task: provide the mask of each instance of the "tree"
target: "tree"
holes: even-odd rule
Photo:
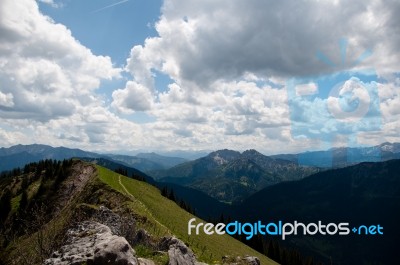
[[[22,189],[26,189],[29,185],[28,178],[28,176],[23,176],[21,186]]]
[[[128,174],[127,169],[125,169],[120,167],[114,170],[114,171],[119,174],[124,176],[128,176]]]
[[[267,249],[267,253],[266,253],[268,257],[274,260],[275,258],[275,251],[274,246],[272,241],[270,241]]]
[[[24,189],[22,193],[20,202],[19,207],[19,211],[21,212],[25,210],[28,204],[28,195],[26,189]]]
[[[11,205],[12,194],[10,190],[7,187],[4,191],[2,196],[0,200],[0,220],[3,221],[7,219],[8,215],[12,208]]]
[[[161,195],[165,197],[169,196],[168,195],[168,190],[166,186],[164,186],[161,191]]]
[[[175,197],[173,189],[171,189],[168,195],[168,199],[173,200],[171,201],[176,201],[176,197]]]

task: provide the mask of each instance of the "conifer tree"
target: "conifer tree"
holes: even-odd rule
[[[21,212],[25,210],[28,204],[28,195],[26,189],[24,189],[22,193],[20,202],[19,207],[19,211]]]
[[[11,203],[12,195],[11,191],[7,188],[8,189],[5,189],[2,196],[0,200],[0,221],[4,222],[3,221],[7,218],[9,213],[11,210]]]

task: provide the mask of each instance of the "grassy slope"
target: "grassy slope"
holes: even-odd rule
[[[126,194],[126,190],[130,193],[132,202],[131,206],[142,215],[152,221],[158,232],[166,234],[173,234],[190,246],[200,260],[208,262],[220,262],[221,257],[225,255],[233,256],[245,256],[243,255],[257,256],[263,265],[272,264],[278,264],[265,256],[227,235],[208,235],[202,234],[189,236],[187,229],[188,221],[194,216],[181,209],[178,205],[162,196],[158,189],[146,183],[134,180],[120,175],[97,165],[100,180],[109,185],[116,190],[122,193]],[[205,222],[197,217],[197,222]],[[119,179],[123,185],[120,186]]]

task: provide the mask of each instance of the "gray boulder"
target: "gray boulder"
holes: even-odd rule
[[[129,265],[138,265],[138,261],[135,256],[135,252],[128,243],[125,238],[113,235],[110,228],[102,224],[91,221],[86,221],[67,231],[67,238],[66,245],[62,246],[60,250],[53,253],[52,257],[46,260],[44,264],[47,265],[57,265],[80,264],[86,262],[87,264],[100,265],[106,264]]]
[[[148,259],[142,258],[138,258],[139,265],[155,265],[154,261]]]
[[[222,257],[222,264],[225,265],[260,265],[260,260],[256,257],[247,255],[243,257],[239,256],[235,257],[225,256]]]
[[[194,265],[198,264],[198,263],[194,254],[192,250],[186,246],[183,242],[175,237],[164,237],[161,241],[159,245],[160,250],[164,251],[168,251],[169,261],[168,265]]]
[[[249,265],[260,265],[260,261],[257,257],[251,256],[247,256],[242,259]]]

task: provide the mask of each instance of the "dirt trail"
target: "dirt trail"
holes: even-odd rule
[[[144,204],[128,191],[124,185],[122,184],[121,179],[121,175],[119,175],[118,180],[119,183],[122,188],[127,195],[136,201],[141,205],[148,215],[152,217],[155,222],[166,229],[168,233],[172,235],[171,231],[164,225],[157,220]]]

